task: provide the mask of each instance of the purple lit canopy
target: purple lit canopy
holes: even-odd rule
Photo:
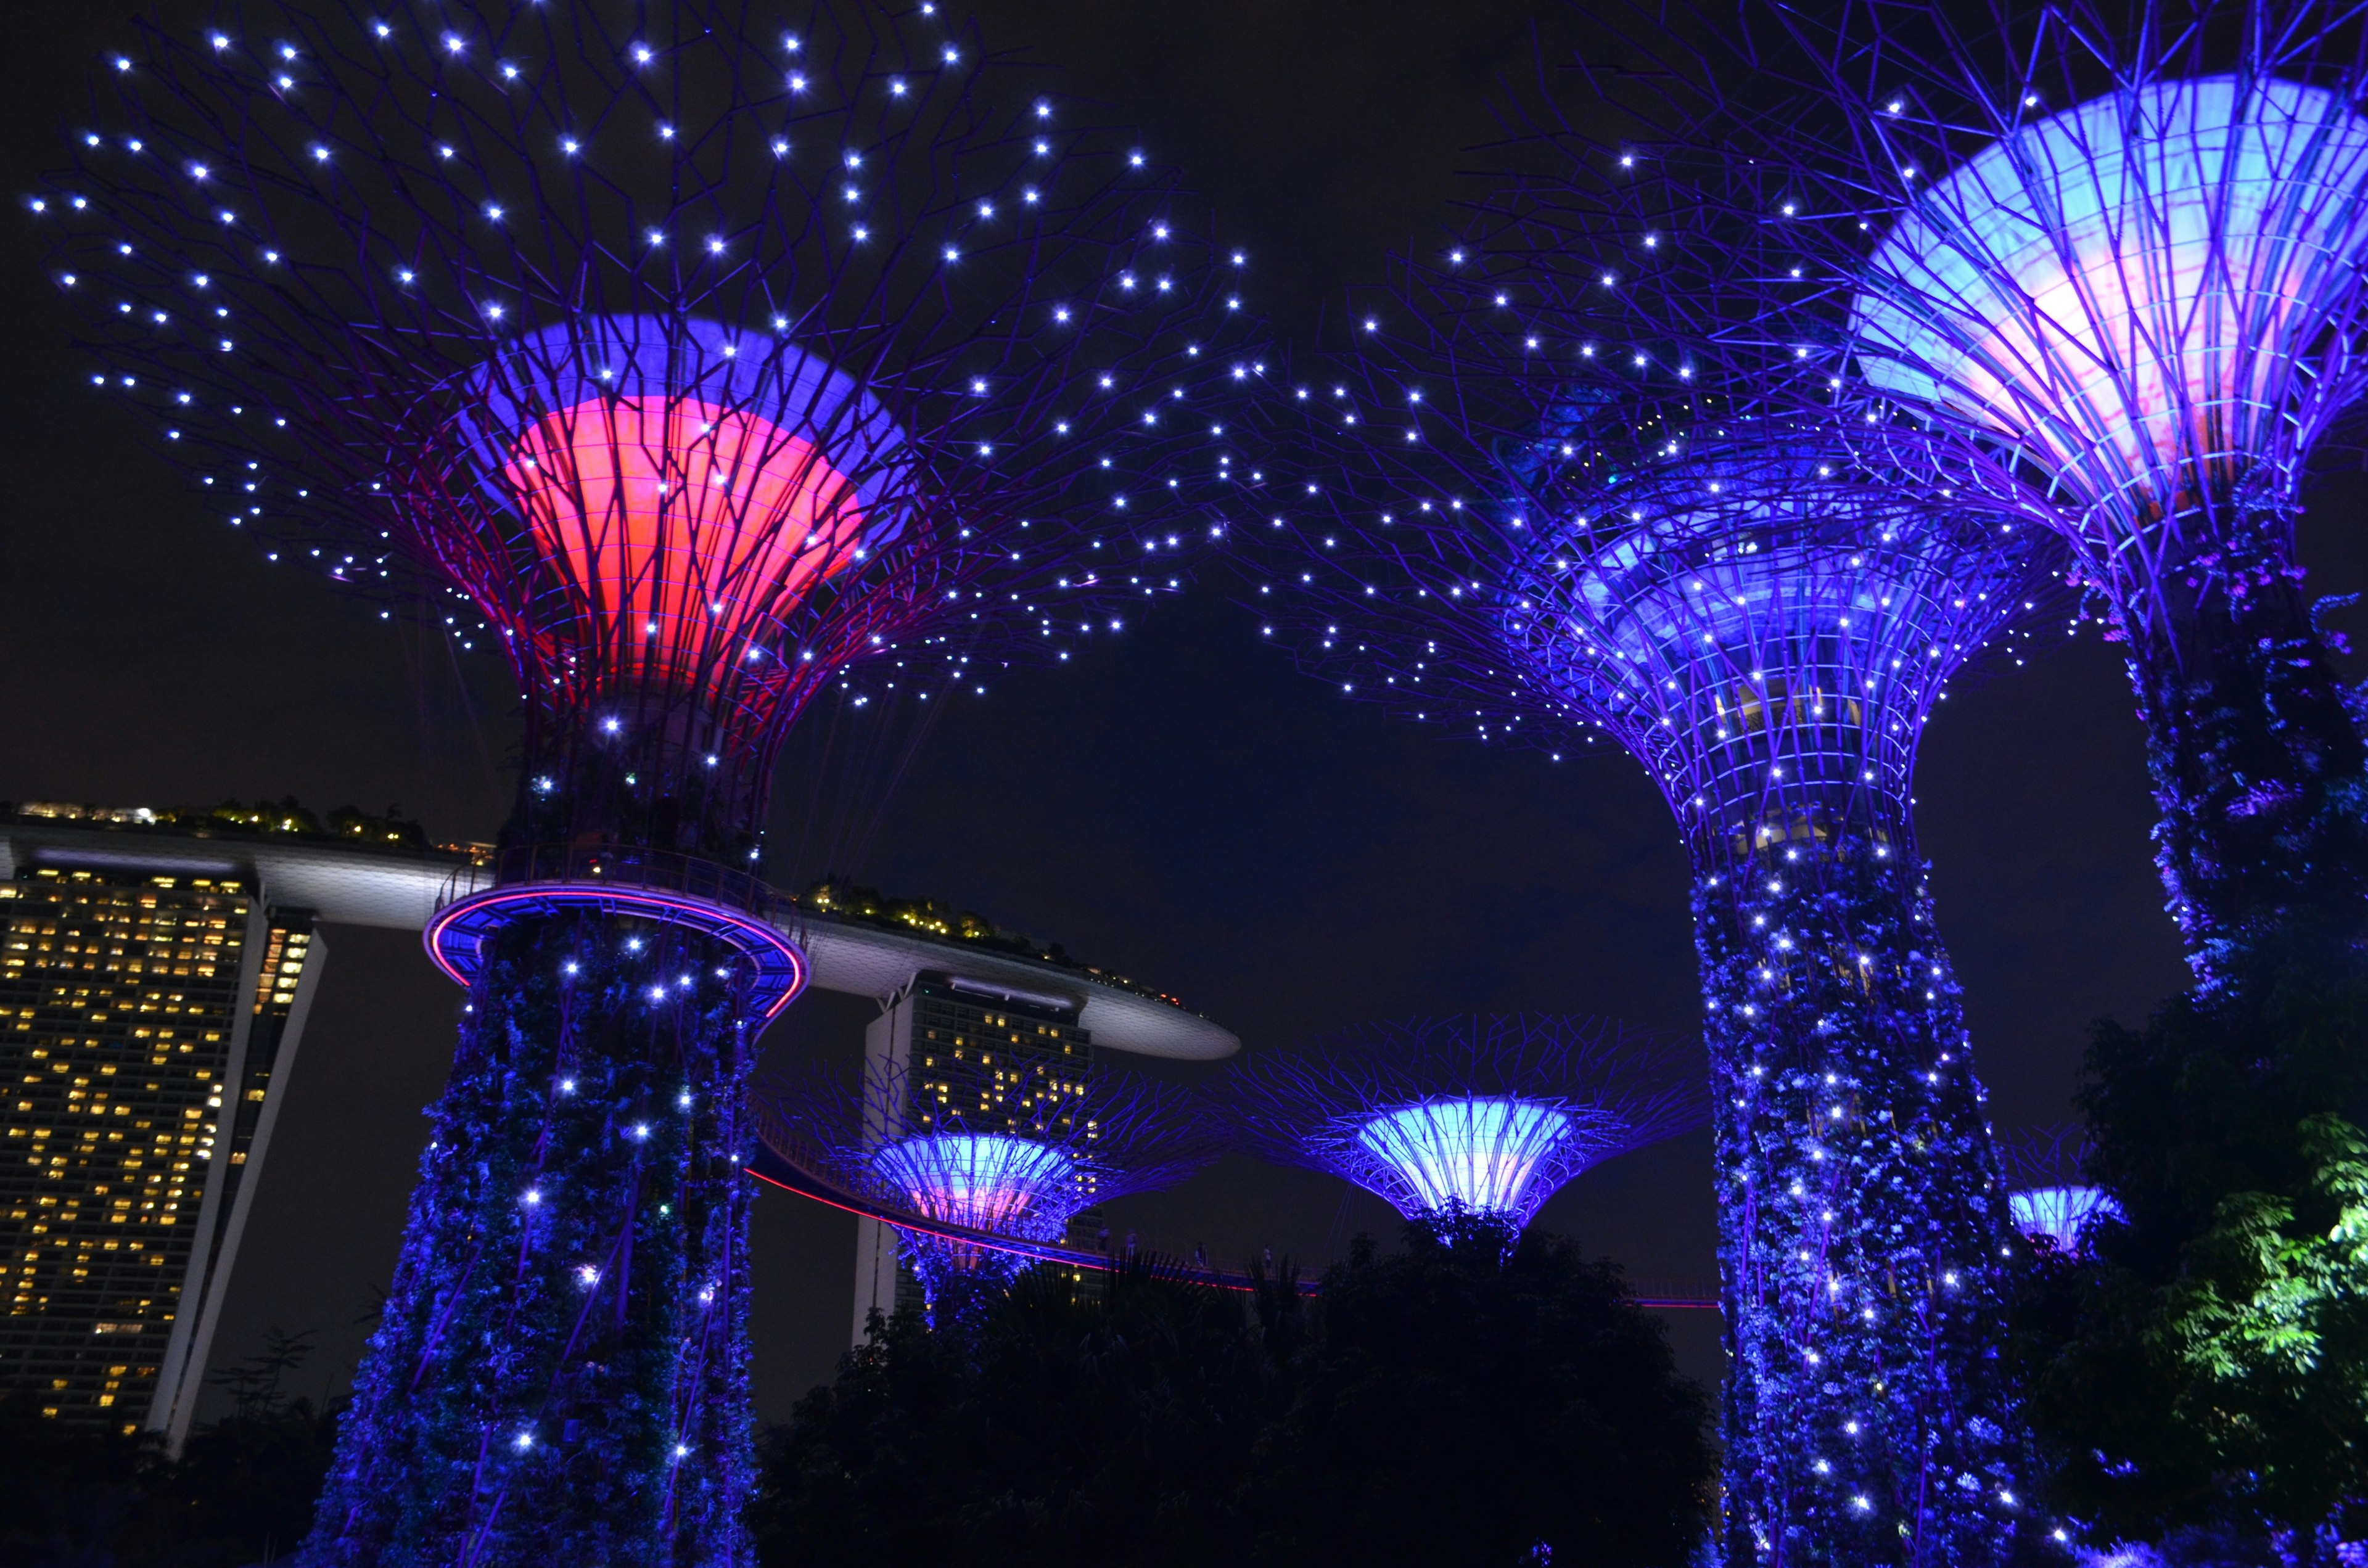
[[[885,1142],[871,1157],[871,1167],[879,1179],[895,1187],[914,1212],[949,1223],[1039,1239],[1053,1239],[1074,1209],[1079,1176],[1090,1179],[1066,1150],[1048,1142],[1009,1134],[915,1134]]]
[[[2080,1253],[2088,1244],[2087,1231],[2096,1221],[2123,1218],[2122,1207],[2110,1192],[2091,1182],[2085,1169],[2089,1150],[2085,1132],[2074,1125],[2019,1129],[2000,1138],[2000,1156],[2010,1192],[2009,1201],[2015,1230],[2032,1241],[2044,1243],[2066,1254]]]
[[[1852,3],[1760,8],[1748,52],[1700,51],[1655,28],[1656,63],[1604,86],[1634,118],[1619,142],[1601,136],[1601,103],[1543,108],[1521,176],[1486,204],[1488,244],[1519,264],[1491,279],[1515,312],[1537,295],[1597,301],[1638,367],[1717,366],[1748,375],[1755,401],[1813,425],[1873,471],[1899,461],[2069,545],[2065,577],[2126,654],[2159,812],[2156,861],[2200,983],[2219,987],[2280,940],[2305,906],[2353,907],[2368,893],[2368,757],[2294,551],[2307,467],[2368,393],[2368,40],[2346,8],[2283,0],[2201,0],[2173,12],[2077,0],[1941,6]]]
[[[1252,596],[1265,634],[1347,696],[1482,741],[1529,744],[1567,762],[1607,737],[1649,768],[1688,844],[1720,1205],[1720,1259],[1731,1369],[1725,1391],[1725,1562],[1985,1562],[2017,1528],[1998,1500],[2020,1487],[1986,1323],[2008,1220],[1968,1036],[1913,832],[1913,774],[1922,731],[1952,680],[1988,647],[2019,660],[2030,623],[2052,609],[2063,552],[2050,532],[1967,484],[1978,465],[1908,426],[1865,444],[1783,392],[1795,346],[1722,341],[1701,320],[1721,298],[1638,284],[1668,230],[1602,222],[1600,189],[1555,174],[1480,197],[1468,235],[1406,260],[1395,285],[1355,300],[1356,351],[1308,368],[1258,412],[1273,434],[1271,510],[1238,537],[1256,550]],[[1368,1171],[1323,1120],[1308,1119],[1330,1169]],[[1508,153],[1553,161],[1584,138],[1559,133]]]
[[[779,747],[814,696],[876,686],[915,704],[980,697],[1001,670],[1126,626],[1146,597],[1180,586],[1179,541],[1208,537],[1178,468],[1215,480],[1219,428],[1199,416],[1242,370],[1239,268],[1134,137],[941,7],[667,0],[624,6],[480,0],[264,0],[140,23],[107,63],[63,168],[28,205],[51,244],[51,277],[91,353],[90,381],[262,552],[510,665],[524,711],[522,763],[491,887],[447,908],[438,930],[469,926],[471,997],[382,1313],[339,1435],[307,1562],[748,1562],[748,1074],[762,1017],[803,979],[803,958],[765,922],[764,836]]]
[[[2076,1185],[2036,1187],[2014,1191],[2009,1196],[2009,1205],[2016,1229],[2029,1238],[2044,1238],[2055,1247],[2068,1254],[2082,1249],[2084,1230],[2098,1218],[2118,1218],[2122,1211],[2117,1202],[2100,1187]]]
[[[1057,1243],[1075,1213],[1108,1199],[1174,1184],[1213,1155],[1214,1147],[1184,1092],[1100,1065],[1072,1078],[1014,1059],[1019,1086],[977,1096],[945,1073],[876,1059],[858,1074],[814,1067],[783,1075],[757,1090],[759,1131],[775,1154],[878,1213],[992,1234],[1009,1246],[943,1235],[917,1223],[899,1225],[900,1245],[935,1306],[948,1282],[960,1278],[1001,1284],[1027,1261],[1032,1244]]]
[[[972,697],[1009,662],[1109,634],[1145,596],[1176,587],[1186,470],[1215,483],[1217,429],[1199,413],[1243,368],[1239,258],[1213,247],[1167,171],[1120,130],[937,13],[804,7],[792,25],[732,0],[686,0],[612,17],[498,6],[264,7],[224,28],[150,29],[102,84],[103,101],[34,211],[53,243],[52,276],[97,357],[92,379],[193,482],[213,513],[289,562],[509,662],[526,701],[535,832],[554,842],[639,814],[668,849],[741,860],[785,729],[821,688],[898,683],[910,696]]]

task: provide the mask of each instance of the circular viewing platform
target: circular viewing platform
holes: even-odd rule
[[[515,920],[561,915],[575,910],[638,916],[696,931],[731,946],[752,968],[748,1006],[769,1021],[803,991],[812,975],[806,956],[768,916],[775,898],[758,879],[681,854],[604,846],[546,846],[498,850],[484,863],[454,869],[439,896],[439,906],[425,926],[423,940],[431,958],[448,976],[464,987],[472,984],[483,966],[485,945]]]

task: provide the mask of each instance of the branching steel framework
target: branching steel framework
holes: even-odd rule
[[[1223,1119],[1247,1153],[1337,1175],[1378,1195],[1409,1219],[1474,1214],[1501,1219],[1518,1232],[1558,1189],[1604,1160],[1702,1125],[1709,1117],[1698,1059],[1662,1037],[1607,1020],[1526,1015],[1424,1019],[1371,1025],[1324,1038],[1297,1050],[1260,1054],[1229,1069],[1218,1091]]]
[[[1788,395],[1877,463],[1888,440],[1941,448],[1964,483],[2063,538],[2127,662],[2148,737],[2158,811],[2157,864],[2199,979],[2211,989],[2300,907],[2354,909],[2368,893],[2368,754],[2304,591],[2293,540],[2307,461],[2367,390],[2368,119],[2355,107],[2368,72],[2368,29],[2356,5],[2205,0],[2116,11],[2085,0],[2020,8],[1855,0],[1839,7],[1752,7],[1739,49],[1691,52],[1670,40],[1722,23],[1700,12],[1660,36],[1656,69],[1586,74],[1622,114],[1577,93],[1541,94],[1531,173],[1499,207],[1538,270],[1609,291],[1648,280],[1674,337],[1761,358],[1763,396]]]
[[[1102,1065],[1066,1080],[1050,1064],[1016,1063],[1012,1071],[1033,1075],[995,1106],[959,1104],[960,1087],[899,1062],[877,1058],[855,1074],[815,1069],[784,1076],[759,1089],[775,1145],[793,1148],[803,1164],[879,1213],[916,1215],[947,1230],[898,1227],[900,1250],[921,1281],[936,1319],[945,1324],[976,1303],[983,1293],[1002,1290],[1032,1256],[1024,1249],[981,1246],[947,1233],[964,1229],[1000,1234],[1020,1244],[1055,1244],[1076,1213],[1116,1197],[1173,1185],[1215,1155],[1217,1145],[1186,1093]]]
[[[526,702],[526,765],[492,889],[442,913],[430,929],[439,962],[472,983],[460,1048],[421,1169],[398,1268],[305,1553],[315,1563],[746,1563],[747,1077],[757,1028],[803,984],[804,958],[763,918],[761,824],[780,739],[818,687],[871,677],[939,699],[979,689],[1004,664],[1115,630],[1144,595],[1174,586],[1197,490],[1221,483],[1212,394],[1254,360],[1233,350],[1238,265],[1195,233],[1170,176],[1026,65],[924,7],[892,14],[852,0],[774,11],[729,0],[510,5],[252,6],[193,33],[151,27],[108,64],[75,162],[36,202],[108,394],[122,401],[223,517],[285,558],[508,658]]]
[[[1562,760],[1608,734],[1653,771],[1689,844],[1721,1184],[1722,1267],[1732,1371],[1726,1388],[1725,1554],[1730,1562],[1998,1563],[2030,1533],[2010,1398],[1995,1373],[1996,1287],[2009,1217],[1956,988],[1936,930],[1912,822],[1915,748],[1949,680],[1987,647],[2007,658],[2061,591],[2059,548],[2044,530],[1965,490],[1965,469],[1896,437],[1873,461],[1825,418],[1761,394],[1766,356],[1691,334],[1654,290],[1619,289],[1619,237],[1558,235],[1555,267],[1536,263],[1533,233],[1486,204],[1471,238],[1406,265],[1397,285],[1351,301],[1358,348],[1268,400],[1274,509],[1250,528],[1268,633],[1350,695],[1478,739],[1537,745]]]

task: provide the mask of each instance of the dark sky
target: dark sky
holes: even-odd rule
[[[1685,1029],[1699,1009],[1678,836],[1641,771],[1614,756],[1576,765],[1438,740],[1337,699],[1256,644],[1255,626],[1212,593],[1173,604],[1080,665],[1008,679],[984,701],[943,712],[890,793],[859,812],[850,871],[879,886],[954,900],[1182,995],[1257,1048],[1367,1017],[1473,1009],[1597,1012]],[[515,731],[504,675],[397,631],[226,533],[83,387],[20,197],[58,153],[95,59],[133,6],[92,0],[23,9],[10,93],[1,101],[10,215],[0,217],[0,307],[9,313],[0,413],[0,798],[158,803],[292,793],[317,806],[399,802],[441,837],[490,837],[508,798],[501,767]],[[1284,329],[1305,332],[1337,288],[1375,277],[1387,249],[1441,223],[1460,150],[1492,134],[1484,94],[1529,51],[1528,6],[1383,0],[985,0],[989,40],[1028,41],[1147,129],[1146,142],[1212,195]],[[2000,1127],[2064,1119],[2089,1019],[2139,1017],[2183,976],[2149,862],[2141,738],[2117,658],[2091,637],[1947,702],[1924,749],[1918,825]],[[405,935],[331,927],[328,968],[257,1200],[216,1362],[253,1353],[268,1324],[319,1331],[318,1382],[334,1385],[360,1347],[353,1318],[390,1270],[413,1166],[449,1059],[457,999]],[[1262,1246],[1319,1263],[1360,1228],[1388,1233],[1388,1211],[1329,1179],[1235,1161],[1121,1211],[1149,1238],[1236,1257]],[[848,1327],[853,1222],[773,1193],[758,1202],[757,1403],[773,1418],[828,1369]],[[1709,1145],[1700,1135],[1611,1163],[1549,1204],[1542,1221],[1624,1261],[1638,1278],[1704,1281],[1712,1275]],[[2367,488],[2347,481],[2316,498],[2304,551],[2321,592],[2368,583],[2358,523]],[[869,1003],[818,994],[798,1004],[768,1040],[773,1057],[858,1051]],[[892,778],[794,754],[782,777],[776,826],[792,835],[808,809]],[[1674,1321],[1689,1369],[1716,1375],[1715,1321],[1697,1312]]]

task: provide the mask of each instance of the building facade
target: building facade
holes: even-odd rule
[[[1072,1096],[1094,1071],[1094,1047],[1076,1002],[1050,993],[1033,994],[995,982],[925,970],[886,1004],[866,1031],[867,1063],[911,1087],[900,1104],[903,1124],[876,1130],[882,1139],[933,1130],[942,1108],[959,1108],[967,1131],[988,1131],[1000,1118],[1016,1132],[1028,1124],[1045,1096]],[[919,1281],[900,1256],[894,1227],[875,1219],[860,1218],[858,1231],[852,1342],[861,1346],[871,1312],[892,1315],[902,1306],[917,1310],[923,1301]]]
[[[120,858],[116,865],[24,867],[0,885],[0,1065],[7,1090],[0,1108],[0,1264],[5,1264],[6,1312],[0,1319],[0,1390],[28,1398],[40,1415],[78,1426],[158,1430],[176,1449],[193,1420],[213,1335],[289,1074],[326,956],[310,911],[267,905],[253,877],[162,870]]]

